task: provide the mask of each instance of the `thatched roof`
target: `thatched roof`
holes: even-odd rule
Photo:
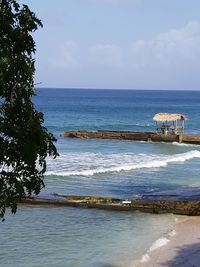
[[[162,113],[161,113],[158,113],[154,115],[153,120],[156,121],[162,121],[160,122],[169,121],[184,120],[186,120],[187,119],[185,115],[179,114]]]

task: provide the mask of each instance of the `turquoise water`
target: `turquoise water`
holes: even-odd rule
[[[75,90],[53,89],[40,89],[37,96],[34,100],[38,109],[45,113],[45,124],[55,135],[58,139],[57,145],[60,155],[56,160],[48,159],[48,167],[45,179],[46,186],[42,193],[53,193],[107,196],[127,199],[147,194],[163,192],[181,192],[182,189],[199,187],[200,183],[199,167],[200,159],[200,150],[199,146],[159,143],[154,143],[108,140],[94,140],[64,139],[59,136],[64,130],[78,130],[82,129],[95,130],[99,129],[114,130],[154,131],[155,126],[152,120],[153,115],[158,112],[179,112],[185,114],[188,118],[186,125],[186,132],[198,133],[200,128],[200,92],[141,91],[111,90]],[[18,213],[14,216],[7,214],[6,222],[0,225],[0,266],[10,267],[15,266],[37,266],[80,267],[107,266],[119,263],[123,266],[133,266],[134,260],[141,258],[155,240],[168,234],[174,227],[175,219],[174,215],[152,215],[140,213],[116,212],[70,208],[51,208],[22,206],[18,209]]]
[[[8,217],[5,223],[1,225],[1,241],[0,262],[2,267],[18,266],[23,267],[28,266],[33,267],[37,266],[46,267],[62,267],[75,266],[79,267],[108,266],[108,264],[127,264],[121,266],[131,266],[135,258],[141,257],[141,250],[148,249],[154,240],[167,233],[173,226],[173,220],[172,216],[155,216],[137,213],[117,212],[109,212],[98,210],[94,210],[70,208],[47,208],[39,207],[35,208],[25,207],[21,207],[15,217]],[[163,224],[168,226],[163,230]]]

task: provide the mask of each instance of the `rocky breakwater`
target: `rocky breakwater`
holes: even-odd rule
[[[112,139],[125,140],[144,141],[167,141],[169,142],[178,141],[178,137],[176,135],[170,136],[162,135],[151,132],[140,132],[120,131],[88,131],[82,130],[84,131],[67,131],[65,132],[60,136],[64,137],[73,138],[92,139]]]
[[[190,200],[164,199],[139,199],[127,200],[120,199],[99,197],[89,196],[69,196],[54,194],[50,195],[52,196],[46,197],[33,197],[24,199],[20,202],[24,204],[39,205],[46,205],[53,206],[51,205],[64,206],[69,206],[83,208],[92,208],[108,210],[123,211],[138,211],[157,214],[164,213],[170,213],[182,215],[186,215],[199,216],[200,214],[200,198],[195,200],[194,199]]]
[[[72,138],[93,139],[110,139],[127,140],[140,141],[161,142],[178,142],[183,143],[196,144],[200,145],[200,135],[188,134],[183,134],[179,135],[171,134],[165,135],[167,134],[160,134],[153,132],[141,132],[119,131],[87,131],[83,130],[81,131],[68,131],[64,132],[61,136],[63,137]]]

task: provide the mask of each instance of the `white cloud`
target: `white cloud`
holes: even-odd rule
[[[136,69],[144,69],[150,67],[158,69],[162,69],[179,67],[181,69],[188,66],[192,67],[193,66],[199,65],[200,47],[200,22],[189,22],[184,28],[178,29],[173,29],[166,32],[160,34],[153,39],[148,41],[142,40],[133,43],[131,47],[131,55],[132,61],[131,65]],[[182,65],[185,64],[185,66]]]
[[[66,79],[64,83],[68,84],[67,79],[71,81],[70,84],[73,84],[72,78],[76,77],[76,82],[78,81],[80,87],[85,84],[89,87],[106,87],[117,88],[121,87],[132,88],[186,89],[200,89],[200,78],[199,74],[200,64],[200,21],[192,21],[187,23],[184,27],[177,29],[173,29],[159,34],[150,40],[140,40],[130,43],[125,46],[112,43],[106,44],[95,44],[91,46],[86,46],[77,43],[71,40],[66,41],[60,49],[56,47],[57,54],[52,57],[54,69],[56,74],[56,68],[60,76],[67,69],[71,73],[67,76],[59,79]]]
[[[91,61],[93,64],[98,65],[102,65],[105,67],[110,67],[119,68],[123,67],[123,63],[122,54],[121,48],[115,45],[107,44],[98,44],[89,48],[89,57]]]
[[[78,58],[78,53],[79,49],[77,44],[75,41],[71,40],[66,40],[59,50],[59,46],[56,50],[58,51],[58,53],[51,63],[54,67],[58,68],[71,69],[76,69],[80,67],[80,62]]]
[[[89,55],[90,63],[94,65],[100,65],[111,68],[123,68],[123,71],[131,72],[136,76],[146,72],[151,73],[154,75],[158,72],[160,76],[174,72],[180,73],[188,71],[189,74],[193,68],[200,67],[200,21],[191,21],[186,24],[185,27],[178,29],[173,29],[159,34],[150,40],[139,40],[129,44],[125,47],[113,44],[98,44],[89,48]]]
[[[178,87],[191,85],[195,83],[200,87],[200,80],[196,70],[200,68],[200,21],[192,21],[187,23],[184,27],[177,29],[173,29],[159,34],[150,40],[139,40],[129,44],[126,47],[113,44],[99,44],[95,45],[89,49],[90,66],[102,66],[106,71],[111,71],[116,73],[116,80],[120,74],[121,80],[124,75],[124,80],[132,81],[133,79],[137,86],[146,87],[149,85],[151,87],[158,86],[162,87],[162,83],[165,87],[171,86]],[[105,77],[108,75],[105,72]]]

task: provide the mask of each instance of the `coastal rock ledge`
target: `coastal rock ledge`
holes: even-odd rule
[[[23,199],[20,203],[32,205],[67,206],[83,208],[91,208],[108,210],[123,211],[137,211],[156,214],[167,213],[171,213],[180,215],[199,216],[200,214],[200,200],[170,200],[144,199],[124,200],[120,199],[99,197],[89,196],[69,196],[54,194],[50,195],[52,196],[46,197],[34,197]]]
[[[91,131],[82,130],[78,131],[65,131],[61,136],[61,137],[70,138],[93,139],[107,139],[128,140],[137,141],[158,142],[175,142],[200,145],[200,135],[194,134],[167,134],[169,135],[152,132],[142,132],[120,131],[110,131],[105,130]]]

